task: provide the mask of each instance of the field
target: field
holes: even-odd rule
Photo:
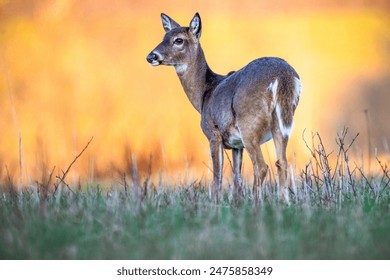
[[[283,0],[165,1],[100,0],[96,1],[50,0],[0,0],[0,234],[0,259],[390,259],[390,130],[389,121],[390,87],[390,1],[386,0],[324,0],[291,2]],[[281,57],[290,63],[301,77],[303,90],[294,119],[294,131],[289,142],[287,154],[290,193],[284,199],[279,199],[275,171],[276,155],[271,141],[261,147],[270,170],[258,196],[252,193],[252,173],[250,159],[244,151],[244,195],[240,199],[232,196],[231,160],[224,157],[224,191],[219,202],[209,197],[211,170],[209,144],[200,127],[200,116],[189,102],[173,69],[169,67],[152,68],[144,58],[164,37],[160,12],[166,13],[183,25],[187,25],[196,11],[201,14],[203,27],[201,41],[209,65],[216,73],[225,74],[239,69],[255,58],[267,56]]]
[[[4,185],[0,200],[0,259],[389,259],[390,255],[390,180],[388,167],[377,159],[378,173],[370,178],[362,168],[349,163],[349,150],[354,140],[349,144],[345,143],[346,130],[338,137],[339,151],[334,154],[335,164],[331,164],[331,154],[326,152],[319,135],[313,134],[314,148],[308,148],[312,154],[312,159],[305,169],[294,173],[289,198],[281,200],[276,194],[274,181],[268,180],[261,190],[259,200],[254,202],[250,184],[245,184],[245,196],[235,200],[231,195],[230,186],[226,186],[222,200],[217,202],[209,198],[206,184],[196,182],[185,185],[166,185],[162,182],[155,184],[146,177],[143,183],[138,183],[137,174],[133,174],[132,184],[125,177],[123,182],[104,188],[96,184],[72,187],[62,177],[53,183],[50,177],[47,184],[37,184],[37,188],[24,189],[20,194],[11,183]]]

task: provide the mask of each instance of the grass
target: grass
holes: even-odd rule
[[[371,190],[363,186],[359,187],[358,198],[347,199],[336,206],[319,205],[300,199],[289,206],[276,200],[274,194],[268,197],[258,206],[254,205],[249,195],[238,204],[230,200],[226,191],[223,201],[216,204],[209,199],[206,191],[200,187],[191,186],[183,188],[160,190],[154,190],[142,201],[122,190],[114,189],[104,192],[95,186],[73,193],[67,190],[47,198],[43,206],[37,192],[30,191],[14,197],[7,193],[2,194],[0,202],[0,259],[7,259],[388,259],[390,255],[390,214],[389,209],[390,193],[387,189],[378,200],[370,194]]]
[[[45,184],[40,184],[37,189],[26,189],[21,193],[15,192],[12,186],[4,187],[0,195],[0,259],[390,259],[390,185],[389,170],[385,164],[378,160],[379,172],[374,176],[366,176],[362,168],[350,165],[349,150],[354,140],[345,145],[345,133],[338,136],[339,151],[335,153],[336,163],[332,165],[330,160],[331,154],[326,152],[319,135],[313,134],[312,159],[299,174],[295,174],[289,200],[281,201],[276,194],[274,183],[268,181],[262,189],[259,201],[254,201],[250,185],[245,185],[245,196],[238,201],[232,198],[230,188],[226,188],[220,202],[209,199],[207,187],[200,183],[182,186],[155,186],[147,180],[143,186],[126,184],[103,189],[96,184],[72,189],[64,180],[66,176],[58,179],[53,188],[44,188]]]

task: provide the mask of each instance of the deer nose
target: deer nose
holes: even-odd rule
[[[158,55],[156,53],[152,52],[146,57],[148,58],[146,58],[149,63],[151,63],[151,64],[156,62],[157,60],[158,62]]]

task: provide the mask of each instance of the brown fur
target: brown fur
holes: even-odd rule
[[[269,57],[256,59],[240,70],[230,72],[225,76],[214,73],[209,67],[207,63],[199,41],[201,33],[201,20],[198,13],[194,15],[189,27],[182,27],[166,15],[162,14],[163,25],[166,32],[163,40],[147,57],[148,62],[155,66],[160,65],[169,65],[174,66],[187,97],[195,108],[201,115],[201,127],[209,141],[214,173],[212,192],[217,199],[222,185],[223,149],[233,149],[234,194],[242,194],[242,183],[241,172],[243,148],[246,148],[254,167],[254,178],[253,191],[257,196],[257,188],[262,184],[267,173],[268,167],[264,160],[260,147],[261,144],[273,138],[278,159],[276,163],[281,194],[285,193],[287,170],[286,150],[289,136],[293,125],[293,116],[299,99],[300,89],[300,83],[299,76],[291,66],[282,59]]]

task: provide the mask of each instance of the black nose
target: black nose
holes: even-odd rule
[[[152,62],[157,60],[158,58],[157,54],[156,54],[152,52],[146,57],[148,58],[146,58],[149,63],[153,63]]]

